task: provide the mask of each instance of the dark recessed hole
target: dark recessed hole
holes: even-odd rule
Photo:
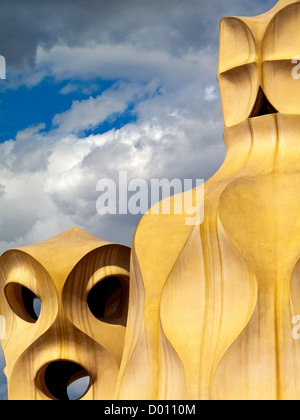
[[[44,367],[39,373],[37,377],[37,385],[41,391],[51,399],[68,401],[71,400],[77,400],[83,397],[88,390],[91,384],[91,380],[89,375],[86,370],[76,363],[68,361],[55,361]]]
[[[128,297],[128,281],[122,278],[113,276],[105,278],[95,285],[88,294],[87,301],[90,310],[97,319],[105,321],[116,320],[122,318],[127,317]]]
[[[249,118],[259,117],[260,116],[278,113],[278,112],[269,101],[266,96],[262,88],[260,86],[258,93],[256,101],[252,111]]]
[[[17,283],[11,283],[6,286],[5,290],[5,294],[8,302],[14,312],[22,319],[27,322],[34,323],[38,320],[41,310],[41,302],[39,298],[29,289],[22,285]]]
[[[37,321],[39,316],[36,311],[35,309],[36,309],[35,303],[39,301],[39,300],[35,294],[30,290],[23,286],[22,287],[22,297],[24,305],[25,308],[30,317],[35,321]]]

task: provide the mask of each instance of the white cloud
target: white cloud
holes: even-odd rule
[[[110,89],[105,91],[99,96],[96,98],[90,97],[89,99],[82,101],[74,101],[71,108],[67,111],[54,117],[53,122],[54,126],[56,126],[59,132],[69,133],[78,132],[82,130],[87,130],[95,128],[108,119],[108,118],[113,119],[115,115],[125,112],[130,103],[137,100],[141,92],[138,86],[132,85],[117,84],[117,85]]]
[[[218,97],[216,91],[216,87],[214,86],[207,86],[205,89],[205,91],[204,96],[205,100],[209,101],[209,102],[214,100]]]
[[[80,88],[78,84],[73,83],[69,83],[61,89],[60,92],[63,95],[67,95],[71,93],[73,93],[79,90]]]
[[[142,49],[133,45],[127,44],[120,44],[110,45],[97,44],[90,46],[81,46],[72,47],[65,45],[56,45],[49,50],[39,47],[37,51],[36,64],[38,69],[47,69],[59,80],[63,80],[73,78],[80,79],[84,78],[87,79],[97,76],[103,79],[120,79],[125,78],[136,81],[151,80],[156,77],[158,77],[168,84],[173,84],[184,78],[186,80],[199,80],[200,76],[203,71],[203,66],[212,65],[216,70],[218,59],[218,51],[213,52],[209,49],[204,49],[193,53],[189,52],[178,57],[167,52],[155,49]]]
[[[72,226],[77,225],[106,240],[121,242],[129,245],[139,217],[128,216],[100,217],[96,212],[96,204],[97,198],[96,185],[99,179],[106,177],[118,180],[118,171],[127,169],[129,178],[141,177],[147,180],[151,178],[206,178],[212,174],[222,162],[224,155],[224,149],[221,137],[222,123],[220,108],[214,101],[206,102],[203,96],[203,91],[191,85],[174,88],[157,90],[155,82],[149,85],[131,83],[123,83],[109,89],[97,98],[77,102],[66,112],[55,117],[56,127],[47,133],[43,124],[19,132],[15,140],[0,144],[0,178],[3,192],[0,196],[2,227],[0,250],[3,251],[10,248],[44,240]],[[110,118],[117,112],[122,113],[133,100],[137,100],[134,110],[138,118],[137,122],[128,124],[118,130],[112,130],[101,135],[78,136],[78,131],[96,126],[102,121]]]
[[[191,83],[213,83],[217,72],[218,62],[218,49],[207,46],[197,50],[187,51],[179,55],[157,48],[147,49],[131,44],[110,44],[95,43],[83,46],[70,46],[66,44],[58,44],[49,49],[38,45],[35,61],[35,69],[33,73],[31,69],[23,70],[20,75],[16,70],[11,71],[10,78],[6,84],[7,88],[17,88],[24,85],[30,87],[37,85],[46,77],[53,77],[58,81],[68,81],[67,85],[62,89],[61,94],[67,94],[80,89],[77,81],[88,81],[97,78],[104,80],[122,80],[137,83],[147,83],[156,80],[159,85],[163,85],[169,89],[175,86]],[[76,79],[76,83],[69,81]]]
[[[82,85],[79,83],[68,83],[60,90],[60,94],[64,95],[68,95],[72,93],[79,92],[83,93],[85,95],[91,95],[96,92],[100,89],[98,84],[94,83],[87,85]]]

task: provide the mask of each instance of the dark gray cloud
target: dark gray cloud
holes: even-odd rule
[[[49,48],[61,41],[69,46],[84,45],[91,42],[102,43],[126,43],[148,49],[163,50],[179,55],[188,50],[198,50],[204,46],[211,45],[215,47],[218,39],[218,23],[220,18],[225,15],[257,14],[264,12],[275,4],[275,0],[173,0],[31,0],[3,0],[1,7],[0,27],[1,53],[7,60],[8,67],[22,68],[34,65],[36,52],[39,45]]]

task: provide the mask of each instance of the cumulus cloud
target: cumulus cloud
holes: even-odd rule
[[[54,126],[56,126],[59,132],[71,133],[75,132],[77,133],[81,130],[87,130],[95,128],[100,124],[110,118],[111,120],[118,115],[123,113],[131,102],[137,101],[141,92],[138,86],[134,85],[121,85],[113,86],[113,88],[106,91],[96,98],[91,97],[87,100],[83,101],[77,101],[73,102],[72,107],[67,111],[61,114],[56,115],[53,120]]]
[[[149,81],[154,78],[158,78],[162,81],[170,85],[183,80],[199,80],[201,74],[208,74],[204,71],[211,66],[216,68],[218,55],[218,49],[212,50],[208,48],[192,53],[187,52],[179,57],[177,57],[161,50],[148,51],[129,44],[116,44],[112,45],[106,44],[96,44],[92,46],[81,46],[73,47],[59,44],[48,50],[41,47],[37,50],[36,64],[38,69],[48,69],[54,77],[60,80],[72,78],[83,79],[88,79],[95,76],[105,79],[122,79],[138,81]]]
[[[44,129],[44,125],[29,128],[18,134],[15,140],[0,144],[1,156],[6,156],[0,163],[1,182],[5,185],[5,195],[0,197],[2,225],[1,250],[45,239],[73,225],[78,225],[105,239],[130,244],[138,218],[128,215],[124,224],[124,216],[100,217],[96,212],[96,204],[97,198],[96,185],[99,179],[109,177],[118,181],[118,174],[121,169],[128,171],[129,178],[141,177],[147,180],[160,177],[174,178],[179,177],[206,178],[212,174],[222,162],[224,151],[221,137],[222,123],[220,116],[220,106],[211,102],[206,103],[201,94],[189,100],[191,92],[180,89],[177,93],[154,94],[148,85],[142,86],[128,84],[110,88],[95,100],[98,104],[92,109],[90,100],[78,102],[67,112],[56,116],[55,120],[59,125],[48,133]],[[106,133],[84,137],[78,137],[76,130],[89,128],[97,121],[108,118],[121,108],[125,109],[132,100],[139,97],[134,109],[138,118],[136,123],[130,123],[118,130],[114,129]],[[207,117],[201,118],[200,108],[206,106]],[[80,115],[88,116],[80,119]],[[199,109],[195,110],[197,104]]]

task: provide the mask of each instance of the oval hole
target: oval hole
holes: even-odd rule
[[[52,399],[59,400],[79,400],[86,394],[91,384],[91,380],[89,375],[83,367],[76,363],[68,361],[56,361],[48,364],[40,371],[37,377],[37,385],[45,395]]]
[[[126,321],[128,306],[128,280],[120,277],[112,276],[103,279],[92,288],[87,297],[88,306],[93,315],[98,319],[107,322],[114,320],[122,324]]]
[[[41,309],[41,302],[39,298],[29,289],[22,285],[17,283],[11,283],[6,286],[5,290],[5,294],[8,302],[13,311],[22,319],[27,322],[31,323],[35,323],[38,319],[40,315]]]

